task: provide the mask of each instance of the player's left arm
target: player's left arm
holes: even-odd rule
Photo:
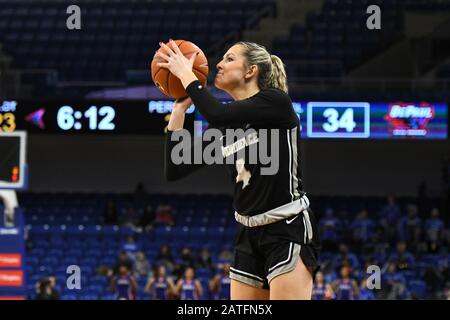
[[[186,90],[199,111],[209,123],[215,126],[227,126],[240,125],[248,123],[259,124],[273,124],[282,127],[294,127],[297,121],[297,117],[293,109],[291,99],[285,94],[275,90],[268,90],[247,99],[235,101],[225,104],[222,103],[218,100],[197,80],[192,82],[187,86]]]

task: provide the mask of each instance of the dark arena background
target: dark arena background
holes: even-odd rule
[[[208,87],[216,97],[225,102],[231,99],[213,86],[217,64],[230,45],[240,40],[255,41],[280,57],[286,65],[290,96],[301,123],[301,166],[305,189],[319,222],[322,247],[320,262],[324,284],[331,289],[320,298],[332,300],[347,299],[372,300],[450,299],[450,147],[448,137],[448,105],[450,101],[450,0],[133,0],[73,0],[0,0],[0,189],[0,299],[117,300],[122,280],[129,284],[130,298],[140,300],[183,299],[179,290],[162,294],[157,282],[161,265],[176,285],[187,267],[192,267],[202,288],[200,300],[229,299],[227,267],[231,261],[237,226],[232,205],[233,186],[223,165],[209,166],[180,181],[166,182],[164,175],[164,140],[173,101],[154,86],[149,66],[161,40],[186,39],[202,48],[209,61]],[[349,297],[341,293],[341,269],[346,268],[357,287]],[[189,128],[203,117],[192,106],[185,117]]]

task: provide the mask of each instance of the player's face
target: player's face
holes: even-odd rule
[[[316,281],[320,283],[322,283],[324,280],[323,274],[320,272],[319,271],[316,275]]]
[[[126,275],[128,273],[128,269],[126,268],[127,267],[121,266],[119,270],[119,273],[122,275]]]
[[[344,279],[345,278],[349,276],[349,271],[347,267],[343,267],[341,270],[341,275]]]
[[[185,277],[188,279],[193,279],[194,277],[194,271],[190,268],[188,268],[185,273]]]
[[[239,45],[234,45],[226,52],[223,58],[217,65],[217,70],[218,72],[215,79],[215,86],[219,89],[229,92],[238,86],[243,83],[246,72],[247,71],[245,58],[242,53],[242,47]]]

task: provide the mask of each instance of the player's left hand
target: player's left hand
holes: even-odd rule
[[[167,62],[161,62],[157,63],[158,66],[164,68],[168,69],[172,74],[181,79],[182,75],[188,72],[192,72],[193,66],[195,59],[199,52],[194,52],[189,59],[185,57],[175,42],[171,38],[170,43],[170,47],[162,42],[159,43],[161,47],[154,56],[162,59]]]

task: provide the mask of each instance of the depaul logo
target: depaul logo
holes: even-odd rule
[[[389,129],[392,134],[398,136],[425,136],[427,133],[427,125],[430,120],[434,118],[435,114],[434,106],[425,102],[418,104],[405,103],[399,102],[401,103],[395,103],[389,104],[389,113],[383,118],[390,123],[393,127]]]

